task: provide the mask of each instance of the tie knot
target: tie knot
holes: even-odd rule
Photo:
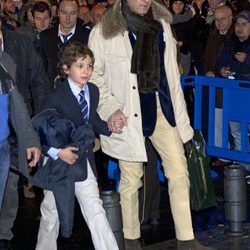
[[[79,92],[79,96],[82,98],[85,98],[85,94],[84,90],[82,90]]]
[[[65,43],[69,40],[68,39],[72,34],[72,32],[68,33],[70,34],[65,35],[61,34],[63,38],[63,42]]]

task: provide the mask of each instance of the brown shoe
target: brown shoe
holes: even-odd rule
[[[132,240],[126,239],[124,240],[125,246],[125,250],[142,250],[142,248],[138,239]]]
[[[193,240],[183,241],[179,241],[178,239],[177,246],[177,250],[214,250],[216,249],[206,246],[205,246],[201,244],[195,239]]]

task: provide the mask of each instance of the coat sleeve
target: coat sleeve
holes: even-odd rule
[[[104,39],[101,34],[101,30],[99,25],[96,25],[91,32],[89,38],[89,46],[94,53],[95,57],[95,63],[94,68],[91,79],[90,81],[97,85],[99,89],[100,93],[100,98],[98,108],[98,112],[103,120],[108,120],[109,116],[114,112],[119,109],[121,110],[123,109],[122,105],[118,102],[114,96],[113,97],[107,87],[108,83],[105,82],[105,61],[104,59],[105,49],[103,46],[104,42],[105,43]]]
[[[46,74],[41,56],[38,53],[34,47],[31,41],[29,40],[30,41],[26,43],[31,46],[28,46],[28,51],[27,55],[29,58],[29,67],[30,83],[30,87],[32,98],[32,99],[34,103],[35,112],[37,112],[42,101],[49,91],[50,87],[50,84]]]
[[[16,87],[11,91],[10,96],[10,120],[13,127],[16,133],[18,142],[18,167],[20,171],[21,172],[25,175],[28,176],[28,169],[26,157],[26,149],[30,147],[36,147],[41,148],[39,138],[33,127],[26,105],[22,96],[18,91]]]

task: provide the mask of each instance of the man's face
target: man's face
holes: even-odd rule
[[[250,35],[250,24],[246,19],[242,18],[237,18],[235,25],[235,33],[237,37],[238,37],[241,42],[247,40]]]
[[[132,11],[140,15],[143,15],[147,13],[151,5],[152,0],[127,0],[128,6],[130,7],[131,11]]]
[[[96,7],[92,7],[91,14],[92,21],[94,25],[98,23],[98,21],[99,23],[103,14],[106,10],[106,7],[101,5],[97,5]]]
[[[16,4],[15,6],[14,0],[6,0],[4,9],[9,13],[14,14],[16,9]]]
[[[113,5],[115,2],[115,0],[107,0],[107,1],[109,5]]]
[[[213,9],[217,7],[218,7],[218,5],[223,1],[221,0],[208,0],[209,7]]]
[[[77,3],[74,1],[63,0],[60,4],[58,12],[59,17],[59,21],[62,29],[66,30],[70,30],[74,28],[76,24],[79,13],[79,11]]]
[[[34,19],[34,25],[36,29],[40,32],[45,30],[48,29],[48,28],[50,24],[51,18],[49,13],[46,9],[46,11],[42,12],[35,11],[34,14],[33,21]]]
[[[215,25],[218,30],[222,32],[227,32],[230,27],[232,23],[232,16],[228,11],[221,9],[220,11],[219,9],[215,11],[214,15]]]

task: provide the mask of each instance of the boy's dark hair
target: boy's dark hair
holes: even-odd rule
[[[42,1],[38,1],[40,2],[35,3],[32,9],[31,8],[32,15],[34,18],[34,13],[35,11],[39,12],[43,12],[42,13],[46,11],[48,11],[50,16],[51,16],[51,10],[49,6],[46,2]]]
[[[60,77],[65,78],[66,75],[63,69],[63,65],[66,65],[69,69],[72,65],[72,64],[76,62],[79,58],[83,58],[84,60],[88,55],[92,60],[94,65],[94,55],[91,49],[88,47],[79,42],[75,41],[72,41],[66,46],[62,54],[60,62]]]

